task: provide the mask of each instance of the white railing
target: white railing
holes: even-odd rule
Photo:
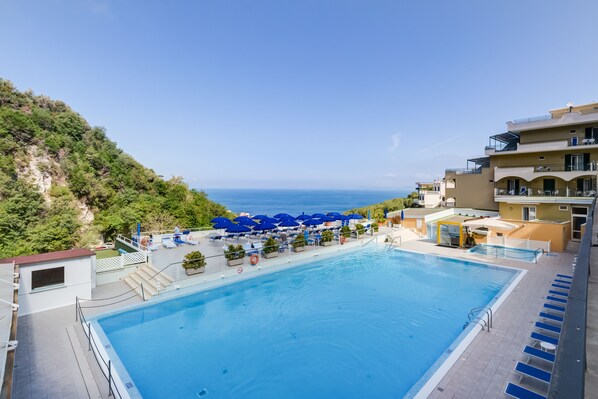
[[[541,249],[546,252],[550,252],[551,241],[545,241],[526,239],[512,238],[505,236],[500,237],[498,236],[488,236],[487,239],[487,244],[496,245],[513,248],[517,248],[534,250]]]
[[[122,269],[126,266],[135,264],[144,263],[146,262],[148,256],[146,252],[135,252],[131,253],[126,253],[119,256],[107,258],[96,260],[96,272],[98,273]]]

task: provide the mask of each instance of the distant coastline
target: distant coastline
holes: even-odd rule
[[[350,209],[375,204],[393,198],[404,197],[411,191],[407,190],[362,190],[340,189],[335,190],[317,189],[250,189],[240,188],[238,189],[203,189],[209,199],[223,205],[228,209],[236,213],[245,212],[252,214],[263,214],[272,215],[283,212],[296,216],[304,212],[308,214],[323,212],[343,212]]]

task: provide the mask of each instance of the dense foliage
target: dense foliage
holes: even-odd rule
[[[207,226],[213,217],[227,214],[224,207],[209,200],[205,193],[192,190],[179,178],[164,181],[153,171],[142,166],[108,139],[103,128],[89,126],[83,118],[62,102],[28,92],[18,92],[8,80],[0,80],[0,257],[37,253],[93,244],[102,238],[110,239],[119,233],[129,234],[140,221],[144,230],[170,229],[176,224],[189,227]]]
[[[414,200],[418,198],[417,192],[412,192],[405,198],[396,198],[384,201],[380,203],[352,209],[346,212],[348,214],[355,213],[367,217],[369,210],[370,212],[370,216],[380,222],[383,222],[385,213],[404,209],[413,206]]]

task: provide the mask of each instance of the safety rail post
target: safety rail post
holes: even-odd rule
[[[87,325],[88,327],[88,332],[87,336],[88,340],[88,351],[90,351],[92,350],[91,341],[91,325],[88,321]]]
[[[113,396],[113,393],[111,384],[112,380],[111,365],[111,360],[108,360],[108,374],[109,392],[109,396]]]
[[[142,282],[140,286],[141,288],[142,297],[143,301],[146,301],[144,293],[144,289],[143,284]]]
[[[78,297],[79,296],[76,296],[76,305],[75,309],[76,315],[76,322],[79,321],[78,314],[79,309],[78,311],[79,304]]]

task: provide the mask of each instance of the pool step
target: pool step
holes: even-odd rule
[[[145,298],[147,300],[154,296],[159,295],[159,291],[163,290],[172,284],[173,280],[171,277],[161,273],[149,264],[146,263],[141,265],[133,272],[124,278],[123,281],[133,288],[138,295]],[[143,284],[143,291],[141,287]]]

